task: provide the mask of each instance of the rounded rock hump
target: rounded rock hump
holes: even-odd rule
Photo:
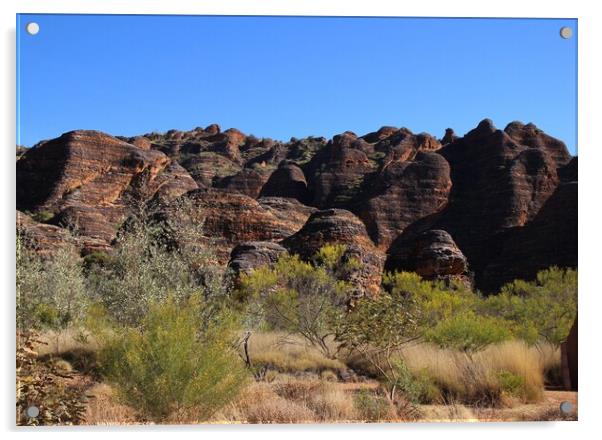
[[[350,212],[342,209],[328,209],[314,212],[309,218],[303,227],[296,233],[280,242],[290,253],[299,255],[302,259],[309,260],[324,246],[329,244],[344,245],[346,249],[344,258],[353,258],[361,263],[354,269],[350,279],[357,287],[356,296],[369,295],[375,295],[379,292],[384,261],[384,255],[378,251],[369,237],[362,221]]]
[[[418,152],[412,161],[393,161],[376,176],[369,192],[353,209],[367,226],[370,236],[380,248],[386,249],[395,238],[408,226],[418,220],[441,210],[448,203],[448,197],[452,184],[449,165],[445,159],[437,153],[425,152]]]
[[[307,182],[302,169],[292,162],[286,161],[282,161],[277,168],[271,175],[261,190],[260,197],[277,197],[294,198],[301,202],[306,202],[308,198]]]
[[[228,267],[233,271],[236,278],[243,274],[248,274],[254,269],[266,265],[270,266],[276,263],[281,255],[285,254],[287,250],[279,244],[273,242],[257,241],[251,241],[239,244],[232,250]]]
[[[435,280],[440,279],[448,280],[453,279],[467,280],[468,261],[447,231],[441,230],[429,230],[410,238],[401,237],[392,244],[388,252],[388,256],[385,267],[389,271],[410,271],[415,272],[425,279]]]
[[[217,181],[214,186],[218,188],[222,188],[232,192],[238,192],[253,198],[257,198],[259,195],[268,177],[267,173],[262,173],[250,168],[243,168],[239,173],[229,176],[227,176]]]

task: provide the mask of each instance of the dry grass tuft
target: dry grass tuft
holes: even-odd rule
[[[93,397],[90,398],[87,406],[85,420],[88,425],[119,425],[141,423],[136,417],[136,413],[132,408],[118,403],[114,391],[109,385],[103,384],[98,384],[91,388],[87,393]]]
[[[405,348],[401,353],[412,372],[426,371],[428,374],[445,394],[461,401],[476,404],[501,404],[507,391],[503,377],[515,378],[517,383],[512,396],[526,402],[533,402],[542,400],[545,368],[553,363],[552,356],[548,348],[543,353],[535,347],[530,347],[519,341],[511,341],[489,347],[471,357],[457,351],[443,350],[428,344],[421,344]]]
[[[421,407],[421,420],[429,422],[474,422],[479,421],[477,417],[469,407],[456,403],[450,403],[445,405],[425,405]]]
[[[213,421],[221,421],[251,423],[306,423],[329,422],[343,422],[356,421],[360,419],[355,407],[353,397],[338,384],[311,379],[303,380],[289,377],[279,376],[278,380],[271,384],[256,382],[249,386],[236,400],[214,416]]]
[[[287,400],[274,392],[269,384],[256,382],[252,384],[245,390],[241,394],[234,402],[228,405],[213,417],[213,421],[222,422],[263,423],[311,423],[316,421],[316,414],[308,408],[295,402]]]
[[[35,346],[36,351],[40,357],[47,356],[60,355],[67,353],[85,351],[96,351],[99,347],[98,343],[93,337],[89,336],[84,337],[79,329],[69,328],[60,332],[52,331],[47,331],[39,336],[40,343]]]
[[[271,333],[254,333],[249,340],[249,350],[251,359],[254,365],[261,366],[267,366],[278,371],[287,373],[306,372],[320,373],[327,370],[337,372],[345,369],[345,365],[338,360],[325,357],[319,350],[309,344],[300,337],[288,335],[284,333],[273,332]]]
[[[475,405],[485,405],[514,404],[516,399],[520,402],[536,402],[542,399],[546,374],[550,371],[556,369],[560,363],[559,352],[549,345],[542,345],[538,347],[531,347],[520,341],[510,341],[500,344],[491,346],[471,357],[459,351],[442,349],[433,345],[420,343],[403,348],[400,353],[412,373],[416,375],[426,375],[441,391],[442,399],[439,403],[460,402]],[[356,371],[375,376],[375,370],[359,356],[350,356],[346,361]]]

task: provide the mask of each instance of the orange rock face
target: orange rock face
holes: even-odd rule
[[[172,167],[170,158],[157,150],[145,150],[103,133],[92,131],[73,131],[33,148],[17,162],[17,208],[24,211],[48,211],[54,214],[60,224],[77,228],[80,234],[109,244],[114,237],[118,226],[128,213],[129,204],[146,201],[161,190],[164,196],[169,197],[197,186],[177,164]]]

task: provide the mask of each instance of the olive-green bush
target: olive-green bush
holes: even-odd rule
[[[154,420],[164,420],[169,416],[187,410],[193,410],[199,420],[205,420],[235,397],[247,380],[248,373],[232,344],[234,337],[232,319],[225,311],[220,312],[220,317],[208,326],[201,320],[203,304],[195,300],[178,303],[169,297],[164,301],[151,305],[147,315],[142,319],[139,328],[125,328],[116,326],[104,329],[104,343],[99,355],[101,369],[107,380],[115,386],[121,399],[137,410],[142,417]]]

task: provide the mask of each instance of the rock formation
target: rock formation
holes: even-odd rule
[[[95,131],[76,130],[17,152],[17,210],[49,220],[42,224],[22,214],[21,231],[37,242],[40,253],[69,240],[63,228],[77,229],[77,244],[83,253],[109,248],[120,225],[131,213],[150,208],[168,218],[179,202],[190,199],[195,216],[204,221],[204,238],[215,245],[222,262],[227,261],[232,249],[244,242],[282,242],[283,247],[308,259],[325,243],[343,243],[363,264],[356,284],[371,293],[377,290],[386,253],[389,270],[415,270],[426,278],[474,278],[475,287],[491,293],[513,278],[532,278],[538,270],[551,266],[577,267],[577,158],[572,158],[563,143],[530,124],[512,122],[503,130],[497,129],[490,120],[485,120],[461,138],[448,129],[441,141],[426,133],[415,134],[406,128],[386,126],[362,136],[346,131],[329,140],[319,137],[279,141],[247,135],[235,129],[222,130],[216,123],[188,131],[173,130],[130,137],[115,137]],[[257,244],[246,250],[251,261],[260,261],[277,244]]]
[[[413,238],[404,240],[402,236],[392,244],[388,252],[388,256],[385,267],[388,270],[401,270],[415,272],[425,279],[436,280],[458,280],[470,284],[468,273],[468,263],[465,257],[455,243],[450,234],[442,230],[428,230]]]
[[[249,273],[255,268],[266,265],[272,265],[277,262],[279,257],[287,252],[285,248],[278,244],[271,242],[251,241],[249,242],[244,242],[238,245],[232,250],[228,267],[233,270],[236,276],[238,276],[243,273]]]
[[[77,228],[79,234],[104,242],[108,245],[114,237],[118,226],[133,205],[144,203],[157,194],[165,198],[176,196],[197,186],[184,170],[159,151],[140,148],[108,135],[93,131],[73,131],[53,140],[45,142],[29,150],[17,163],[17,210],[53,213],[59,224]]]
[[[328,209],[314,212],[309,218],[304,226],[296,233],[283,240],[281,244],[292,254],[298,254],[301,258],[309,260],[317,253],[322,246],[329,244],[337,244],[346,246],[345,259],[353,258],[360,262],[359,266],[354,272],[351,279],[360,289],[359,290],[370,295],[377,293],[380,285],[381,275],[384,262],[384,256],[374,245],[368,235],[365,227],[361,220],[348,211],[340,209]]]
[[[373,184],[362,201],[355,205],[353,209],[365,223],[370,235],[378,246],[385,249],[407,226],[424,217],[439,211],[446,205],[452,184],[450,178],[449,166],[445,159],[436,153],[428,153],[418,152],[412,160],[394,161],[388,164],[374,179]]]
[[[279,166],[271,175],[261,190],[261,197],[283,197],[294,198],[301,202],[307,202],[308,196],[307,182],[302,169],[292,162],[282,161]]]

